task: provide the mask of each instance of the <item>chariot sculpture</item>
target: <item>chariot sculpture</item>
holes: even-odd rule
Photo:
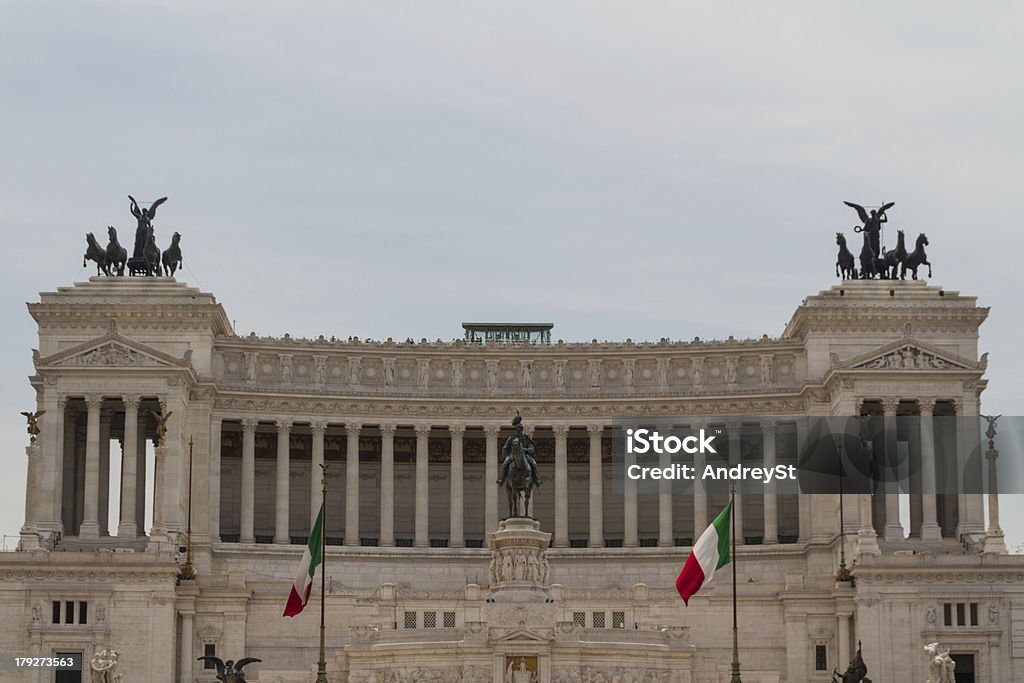
[[[918,268],[928,265],[928,278],[932,277],[932,269],[924,248],[930,244],[925,233],[920,233],[916,239],[913,251],[908,252],[903,229],[897,231],[897,243],[895,249],[885,250],[881,243],[881,226],[888,221],[887,211],[894,206],[894,202],[883,203],[876,209],[868,209],[863,206],[847,201],[846,205],[856,210],[863,225],[854,227],[854,232],[863,234],[862,246],[856,257],[848,247],[845,236],[840,232],[835,233],[838,247],[836,266],[836,276],[845,279],[905,279],[909,270],[913,280],[918,279]]]

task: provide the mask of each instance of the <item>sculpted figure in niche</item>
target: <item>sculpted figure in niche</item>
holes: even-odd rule
[[[502,581],[509,581],[513,579],[513,562],[511,553],[505,552],[502,557],[501,570]]]
[[[668,359],[663,358],[658,360],[657,372],[658,374],[658,381],[659,387],[666,388],[669,382],[669,363]]]
[[[456,361],[452,361],[452,386],[455,388],[462,388],[464,379],[463,372],[463,361],[458,360]]]
[[[516,554],[514,562],[514,576],[515,580],[520,581],[525,580],[526,576],[526,559],[524,554],[521,551]]]
[[[488,387],[493,389],[497,387],[498,381],[498,366],[496,361],[489,361],[487,365],[488,379]]]
[[[316,357],[314,360],[314,381],[319,384],[323,384],[326,383],[326,358],[322,357]]]
[[[528,389],[532,388],[532,377],[531,362],[525,362],[521,364],[521,384],[522,388]]]
[[[725,377],[727,384],[735,384],[737,381],[737,370],[738,362],[736,358],[728,358],[726,361]]]
[[[556,361],[555,366],[555,386],[562,389],[565,385],[565,361]]]
[[[383,361],[383,369],[384,383],[386,387],[393,387],[395,378],[394,359],[392,358],[385,358]]]
[[[421,388],[427,388],[429,384],[429,360],[419,360],[419,377],[418,381]]]
[[[257,377],[257,371],[256,354],[253,352],[247,352],[244,357],[245,367],[245,376],[247,381],[254,382]]]
[[[761,361],[761,379],[763,384],[771,384],[773,380],[773,358],[770,356],[762,356]]]
[[[635,376],[635,368],[633,360],[625,360],[623,363],[624,386],[628,388],[634,386]]]
[[[694,386],[699,386],[704,384],[704,360],[699,358],[693,360],[692,369],[692,382]]]
[[[540,581],[540,566],[536,551],[532,551],[527,558],[527,579],[533,581]]]

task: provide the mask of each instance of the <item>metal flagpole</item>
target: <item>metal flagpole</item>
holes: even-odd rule
[[[320,604],[320,648],[316,683],[329,683],[326,674],[325,643],[325,612],[326,542],[326,504],[327,482],[326,472],[329,466],[328,464],[320,464],[322,471],[322,498],[321,521],[321,581]]]
[[[193,441],[190,435],[189,446],[188,487],[188,505],[187,520],[186,543],[186,559],[179,575],[179,580],[195,580],[196,576],[192,562],[191,524],[192,512],[192,488],[193,456]]]
[[[733,625],[732,629],[733,643],[733,653],[730,683],[742,683],[740,675],[740,666],[738,650],[738,629],[737,606],[736,535],[736,526],[734,502],[735,498],[735,481],[731,484],[730,499],[731,551],[732,579],[732,597]]]

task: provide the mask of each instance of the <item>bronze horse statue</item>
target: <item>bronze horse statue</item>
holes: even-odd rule
[[[181,266],[183,261],[179,244],[181,236],[179,232],[174,232],[169,248],[163,251],[162,258],[162,263],[165,276],[173,277],[177,268]]]
[[[884,267],[887,279],[897,279],[900,267],[904,264],[908,255],[905,245],[904,230],[897,230],[898,236],[896,249],[884,251]]]
[[[928,277],[932,278],[932,269],[924,248],[929,242],[925,233],[920,233],[916,241],[916,245],[914,251],[907,256],[902,266],[901,275],[901,279],[904,279],[908,269],[912,272],[912,279],[917,280],[917,270],[920,265],[928,265]]]
[[[109,260],[106,251],[99,246],[93,233],[89,232],[86,236],[87,242],[87,250],[83,257],[83,268],[89,259],[97,263],[97,276],[102,274],[108,276],[111,274]]]
[[[853,279],[857,278],[857,272],[855,265],[854,257],[847,247],[845,235],[837,231],[836,236],[836,243],[839,247],[836,265],[836,276],[845,279]]]
[[[106,250],[109,266],[116,269],[118,276],[124,276],[124,269],[127,259],[127,251],[118,241],[116,229],[112,226],[108,226],[108,233],[109,241]]]
[[[867,279],[873,278],[877,273],[876,264],[876,255],[872,247],[870,239],[870,235],[867,231],[863,231],[864,240],[862,249],[859,258],[860,261],[861,279]]]
[[[504,486],[506,491],[509,509],[508,517],[528,517],[531,494],[536,485],[530,466],[527,462],[524,450],[520,442],[516,441],[511,446],[512,462]],[[520,515],[520,501],[522,505],[522,512]]]

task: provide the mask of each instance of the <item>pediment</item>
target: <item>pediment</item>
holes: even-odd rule
[[[551,638],[527,628],[520,627],[512,629],[505,633],[492,639],[492,642],[531,643],[549,643]]]
[[[890,371],[911,371],[915,370],[932,371],[950,370],[955,371],[984,371],[987,364],[987,354],[983,355],[981,361],[973,361],[948,351],[939,349],[911,337],[905,337],[874,350],[834,364],[835,369],[844,370],[871,371],[875,370]]]
[[[81,368],[152,368],[185,369],[190,367],[190,351],[182,358],[177,358],[151,347],[115,333],[111,333],[44,358],[36,359],[36,367]]]

